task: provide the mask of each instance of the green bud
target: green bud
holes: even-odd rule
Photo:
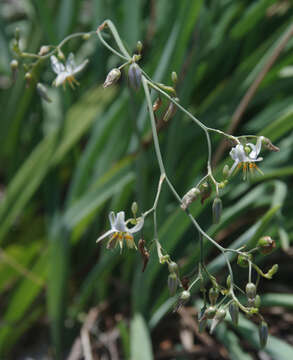
[[[178,284],[178,279],[176,274],[175,273],[171,273],[170,275],[169,273],[168,280],[168,288],[171,296],[173,296],[176,292]]]
[[[38,93],[40,97],[41,97],[46,101],[50,103],[51,102],[52,102],[51,98],[49,96],[46,88],[42,83],[38,83],[36,87]]]
[[[172,263],[171,261],[168,265],[169,272],[172,273],[178,274],[178,267],[177,263],[176,263],[172,261]]]
[[[216,307],[212,306],[210,306],[206,309],[205,314],[206,318],[209,319],[213,319],[217,311]]]
[[[32,79],[32,76],[30,72],[26,72],[24,78],[25,76],[26,86],[29,87]]]
[[[104,88],[106,88],[116,83],[119,79],[121,75],[121,71],[117,68],[114,68],[109,72],[103,85]]]
[[[131,206],[131,210],[134,216],[136,216],[138,210],[138,206],[137,202],[133,202]]]
[[[254,300],[254,305],[256,308],[260,308],[261,304],[261,299],[259,295],[256,295],[255,299]]]
[[[177,74],[174,70],[171,75],[172,82],[175,84],[177,83],[178,79],[178,78]]]
[[[243,255],[239,254],[237,259],[237,263],[239,266],[244,268],[249,266],[249,262],[248,259],[251,260],[252,260],[252,254]]]
[[[276,245],[274,240],[269,236],[265,236],[263,237],[262,237],[258,240],[257,245],[259,252],[264,255],[270,254],[272,252]]]
[[[91,37],[91,34],[89,33],[87,33],[83,35],[82,39],[86,41],[87,40]]]
[[[222,212],[222,202],[220,198],[218,197],[216,197],[213,202],[212,208],[213,216],[213,220],[214,224],[218,224],[220,221],[221,216]]]
[[[255,299],[256,293],[256,288],[255,284],[250,282],[251,283],[247,283],[246,286],[245,290],[248,297],[248,298],[253,299]]]
[[[226,164],[224,167],[222,173],[223,171],[223,174],[224,178],[228,178],[229,174],[229,166]]]
[[[233,324],[237,326],[238,325],[239,315],[239,309],[238,304],[234,301],[229,304],[229,311],[231,318]]]
[[[259,336],[261,348],[265,347],[266,343],[267,343],[268,335],[268,326],[266,322],[264,321],[262,321],[259,326]]]
[[[42,56],[47,54],[50,50],[50,46],[46,45],[43,46],[42,45],[39,51],[38,55]]]
[[[185,290],[181,293],[180,298],[181,300],[188,301],[190,297],[191,296],[189,291]]]
[[[245,146],[244,149],[244,150],[247,155],[251,152],[251,148],[249,146]]]
[[[215,305],[217,301],[219,294],[219,290],[216,288],[212,287],[211,289],[210,287],[209,294],[209,300],[211,305]]]
[[[65,59],[65,57],[63,53],[59,47],[57,50],[57,56],[60,60],[64,61]]]
[[[136,91],[138,91],[141,85],[141,71],[139,67],[136,63],[132,63],[129,68],[128,73],[128,78],[130,86]]]
[[[226,280],[226,284],[228,288],[229,290],[231,286],[231,275],[228,275]]]
[[[13,59],[10,63],[10,67],[12,72],[12,76],[14,83],[16,80],[19,64],[18,61],[15,59]]]
[[[137,41],[136,47],[139,54],[141,54],[143,47],[143,46],[141,41]]]

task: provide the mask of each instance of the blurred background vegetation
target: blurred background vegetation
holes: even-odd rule
[[[215,1],[115,0],[2,0],[0,4],[0,102],[1,106],[0,143],[0,359],[91,359],[90,354],[83,355],[89,340],[93,359],[267,359],[285,360],[293,358],[293,339],[292,248],[292,174],[293,124],[292,85],[293,45],[292,32],[293,6],[290,0],[221,0]],[[179,74],[178,93],[181,103],[207,125],[240,135],[252,133],[267,136],[282,150],[277,153],[263,152],[264,161],[259,165],[265,174],[245,183],[238,174],[223,191],[223,218],[221,224],[212,226],[210,198],[204,204],[194,203],[191,210],[205,230],[225,247],[253,246],[261,235],[270,235],[277,241],[277,248],[271,256],[257,258],[257,263],[266,270],[274,263],[280,263],[280,270],[273,280],[261,282],[262,311],[269,325],[271,334],[266,348],[260,352],[256,325],[243,318],[236,329],[228,319],[218,327],[214,337],[198,333],[196,315],[200,298],[199,289],[195,289],[191,302],[178,314],[172,314],[172,300],[168,298],[166,266],[159,265],[152,243],[152,222],[147,220],[143,234],[152,255],[147,270],[142,274],[142,259],[134,250],[105,250],[105,244],[95,245],[96,238],[109,227],[107,212],[123,210],[130,216],[130,204],[136,199],[142,212],[152,206],[160,171],[155,160],[147,112],[142,90],[135,94],[128,88],[125,73],[117,86],[103,90],[102,85],[108,70],[121,64],[93,35],[88,41],[73,39],[64,48],[64,53],[75,52],[78,61],[89,58],[89,65],[79,77],[81,85],[75,91],[50,88],[54,75],[48,62],[39,68],[30,86],[25,87],[24,72],[21,68],[14,84],[9,64],[14,56],[11,49],[15,28],[20,28],[21,49],[37,53],[42,45],[57,44],[71,32],[95,30],[107,17],[115,23],[128,49],[133,52],[138,39],[144,44],[141,65],[155,80],[171,84],[170,73],[175,70]],[[176,116],[158,131],[168,174],[182,196],[206,171],[206,145],[202,131],[177,110]],[[162,244],[179,264],[182,276],[191,272],[199,261],[199,249],[196,234],[172,195],[164,188],[158,210],[159,237]],[[208,266],[219,282],[224,282],[227,274],[224,261],[216,250],[206,242],[205,253]],[[219,178],[229,150],[219,136],[213,135],[215,173]],[[45,103],[36,93],[35,80],[47,84],[52,103]],[[234,262],[236,281],[242,287],[246,281],[246,270],[237,267]]]

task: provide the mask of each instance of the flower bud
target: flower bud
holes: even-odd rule
[[[222,321],[223,321],[226,315],[226,311],[223,309],[218,309],[212,321],[212,322],[210,330],[210,334],[212,334],[218,324]]]
[[[262,237],[258,240],[257,245],[259,252],[264,255],[270,254],[272,252],[276,245],[274,240],[269,236],[265,236],[263,237]]]
[[[60,60],[64,61],[65,59],[65,57],[61,49],[59,47],[57,50],[57,56]]]
[[[141,41],[137,41],[136,48],[139,54],[141,54],[143,46]]]
[[[136,216],[138,210],[138,206],[137,202],[133,202],[131,206],[131,210],[134,216]]]
[[[175,273],[171,273],[170,275],[169,273],[168,280],[168,288],[171,296],[173,296],[176,292],[178,284],[178,279],[176,274]]]
[[[207,319],[211,319],[214,318],[215,315],[217,311],[216,307],[212,306],[210,306],[206,309],[205,314],[205,315]]]
[[[259,334],[260,344],[262,348],[266,345],[268,337],[268,326],[266,322],[262,320],[259,326]]]
[[[136,63],[132,63],[129,68],[128,73],[128,77],[130,86],[136,91],[138,91],[140,87],[141,83],[141,71],[139,67]]]
[[[238,325],[239,315],[239,309],[238,304],[234,301],[229,304],[229,311],[231,318],[233,324],[237,326]]]
[[[201,192],[197,187],[196,189],[195,187],[191,189],[183,196],[182,201],[181,208],[184,210],[186,210],[192,202],[196,200],[197,196],[201,194]]]
[[[189,300],[190,296],[190,292],[186,290],[185,290],[181,293],[180,298],[180,299],[187,302]]]
[[[229,166],[226,164],[224,167],[222,173],[223,171],[223,174],[224,178],[228,178],[229,174]]]
[[[32,79],[32,76],[30,72],[27,72],[26,74],[25,72],[25,76],[26,86],[29,87]]]
[[[222,212],[222,202],[220,198],[218,197],[216,197],[213,202],[212,208],[213,216],[213,220],[214,224],[218,224],[220,221],[221,216]]]
[[[10,67],[12,72],[12,76],[14,83],[16,80],[19,64],[18,61],[15,59],[13,59],[10,63]]]
[[[203,182],[205,183],[201,184],[200,188],[201,194],[201,204],[204,204],[204,202],[206,199],[210,197],[212,190],[211,185],[207,182]]]
[[[256,308],[260,308],[261,304],[261,299],[259,295],[256,295],[255,299],[254,300],[254,305]]]
[[[168,268],[170,273],[174,273],[177,274],[178,272],[178,265],[174,262],[173,261],[168,264]]]
[[[177,74],[174,70],[171,75],[172,82],[173,82],[175,86],[176,82],[177,84],[178,78]]]
[[[211,289],[210,287],[209,294],[209,300],[211,305],[215,305],[217,301],[219,294],[219,290],[216,288],[212,287]]]
[[[173,102],[170,102],[170,103],[163,117],[163,121],[167,122],[168,121],[175,115],[177,108]]]
[[[38,83],[36,87],[38,93],[40,97],[44,99],[46,101],[50,103],[52,102],[51,98],[49,96],[46,88],[42,83]]]
[[[231,286],[231,276],[230,273],[227,277],[226,282],[226,284],[228,288],[229,290]]]
[[[237,263],[239,266],[244,268],[249,266],[249,261],[247,260],[252,260],[252,254],[243,255],[239,254],[237,259]]]
[[[119,79],[121,75],[121,71],[117,68],[114,68],[109,72],[103,85],[104,88],[106,88],[116,83]]]
[[[86,41],[87,40],[91,37],[91,34],[89,33],[87,33],[83,35],[82,39]]]
[[[245,290],[248,297],[248,298],[253,299],[255,299],[256,293],[256,288],[255,284],[250,282],[251,283],[247,283],[246,286]]]
[[[38,55],[42,56],[47,54],[50,50],[50,46],[46,45],[45,46],[41,46],[41,47],[39,51]]]

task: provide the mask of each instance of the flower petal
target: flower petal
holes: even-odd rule
[[[109,214],[109,222],[110,220],[111,229],[114,229],[115,227],[115,223],[116,219],[115,214],[112,210]]]
[[[57,87],[64,83],[64,82],[69,75],[67,72],[61,72],[56,78],[54,81],[54,85]]]
[[[125,212],[123,211],[119,212],[118,211],[115,222],[115,227],[118,232],[126,232],[128,231],[126,226],[125,223]]]
[[[110,235],[116,232],[114,231],[116,230],[111,230],[113,229],[109,230],[99,237],[96,241],[97,243],[99,242]]]
[[[72,73],[73,75],[78,73],[82,71],[88,63],[90,61],[87,59],[83,61],[83,63],[73,69]]]
[[[229,176],[233,173],[236,167],[239,163],[240,162],[237,158],[229,171]]]
[[[52,55],[50,58],[51,62],[51,66],[53,70],[56,74],[59,74],[65,70],[65,68],[64,64],[57,59],[56,56]]]
[[[73,72],[76,67],[74,59],[74,55],[72,52],[68,55],[66,63],[66,69],[68,72],[73,73]]]

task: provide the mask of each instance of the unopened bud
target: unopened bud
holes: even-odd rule
[[[168,288],[171,296],[173,296],[176,292],[178,284],[178,279],[176,274],[175,273],[171,273],[170,275],[169,273],[168,280]]]
[[[248,298],[253,299],[255,299],[256,293],[256,288],[255,284],[250,282],[251,283],[247,283],[246,286],[245,290],[248,297]]]
[[[204,201],[208,198],[210,197],[212,190],[211,185],[209,183],[205,182],[203,184],[202,183],[200,187],[201,195],[201,204],[204,204]]]
[[[233,324],[237,326],[238,325],[239,315],[239,309],[238,304],[234,301],[229,304],[229,311],[231,318]]]
[[[51,98],[49,96],[46,88],[42,83],[38,83],[36,87],[37,89],[37,91],[40,97],[41,97],[46,101],[50,103],[52,102]]]
[[[177,108],[173,102],[170,102],[170,103],[163,117],[163,121],[167,122],[175,115]]]
[[[214,318],[215,315],[217,311],[216,307],[212,306],[210,306],[206,309],[205,313],[205,317],[206,315],[207,319],[211,319]]]
[[[212,334],[218,324],[222,321],[223,321],[226,315],[226,311],[223,309],[218,309],[212,321],[212,322],[210,330],[210,334]]]
[[[180,295],[178,299],[177,303],[174,308],[173,312],[175,312],[189,300],[190,296],[190,292],[186,290],[184,290]]]
[[[219,294],[219,290],[216,288],[212,287],[211,289],[210,287],[209,294],[209,300],[211,305],[215,305],[217,301]]]
[[[141,54],[143,47],[143,45],[141,41],[137,41],[136,47],[139,54]]]
[[[131,210],[134,216],[136,216],[138,210],[138,206],[137,202],[133,202],[131,206]]]
[[[258,240],[257,245],[259,252],[264,255],[270,254],[272,252],[276,245],[274,240],[269,236],[264,236]]]
[[[266,345],[268,337],[268,326],[266,322],[262,320],[259,326],[259,336],[260,344],[262,348]]]
[[[138,91],[141,85],[141,71],[139,67],[136,63],[132,63],[129,68],[128,73],[128,77],[130,86],[136,91]]]
[[[83,35],[82,39],[86,41],[87,40],[91,37],[91,34],[89,33],[87,33]]]
[[[228,275],[226,280],[226,284],[228,288],[229,290],[231,286],[231,275]]]
[[[196,189],[195,187],[191,189],[183,196],[182,201],[181,208],[184,210],[186,210],[192,202],[196,200],[197,196],[201,194],[201,192],[197,187]]]
[[[251,262],[252,258],[252,254],[249,254],[245,255],[239,254],[237,258],[237,263],[239,266],[244,268],[249,266],[249,259]]]
[[[188,301],[190,297],[190,292],[186,290],[185,290],[181,293],[180,298],[181,300]]]
[[[109,72],[103,85],[104,88],[106,88],[116,83],[119,79],[121,75],[121,71],[117,68],[114,68]]]
[[[256,295],[255,299],[254,300],[254,305],[256,308],[260,308],[261,304],[261,299],[259,295]]]
[[[40,50],[39,51],[38,55],[42,56],[47,54],[50,50],[50,46],[44,45],[46,46],[41,46]]]
[[[26,85],[28,87],[29,87],[32,79],[32,76],[30,72],[27,72],[24,77],[25,77]]]
[[[13,59],[10,63],[10,67],[12,72],[12,76],[14,83],[16,80],[19,64],[18,61],[15,59]]]
[[[220,220],[222,212],[222,202],[220,198],[218,197],[216,197],[213,202],[212,208],[213,216],[213,221],[216,225],[217,224],[221,221]]]
[[[57,50],[57,56],[60,60],[64,61],[65,59],[65,57],[63,53],[59,47]]]
[[[171,75],[172,82],[173,82],[175,86],[176,82],[177,84],[178,78],[177,74],[174,70]]]
[[[168,268],[170,273],[174,273],[178,274],[178,265],[174,262],[173,261],[168,264]]]
[[[229,174],[229,166],[226,164],[223,169],[222,173],[223,173],[224,178],[228,178]]]

